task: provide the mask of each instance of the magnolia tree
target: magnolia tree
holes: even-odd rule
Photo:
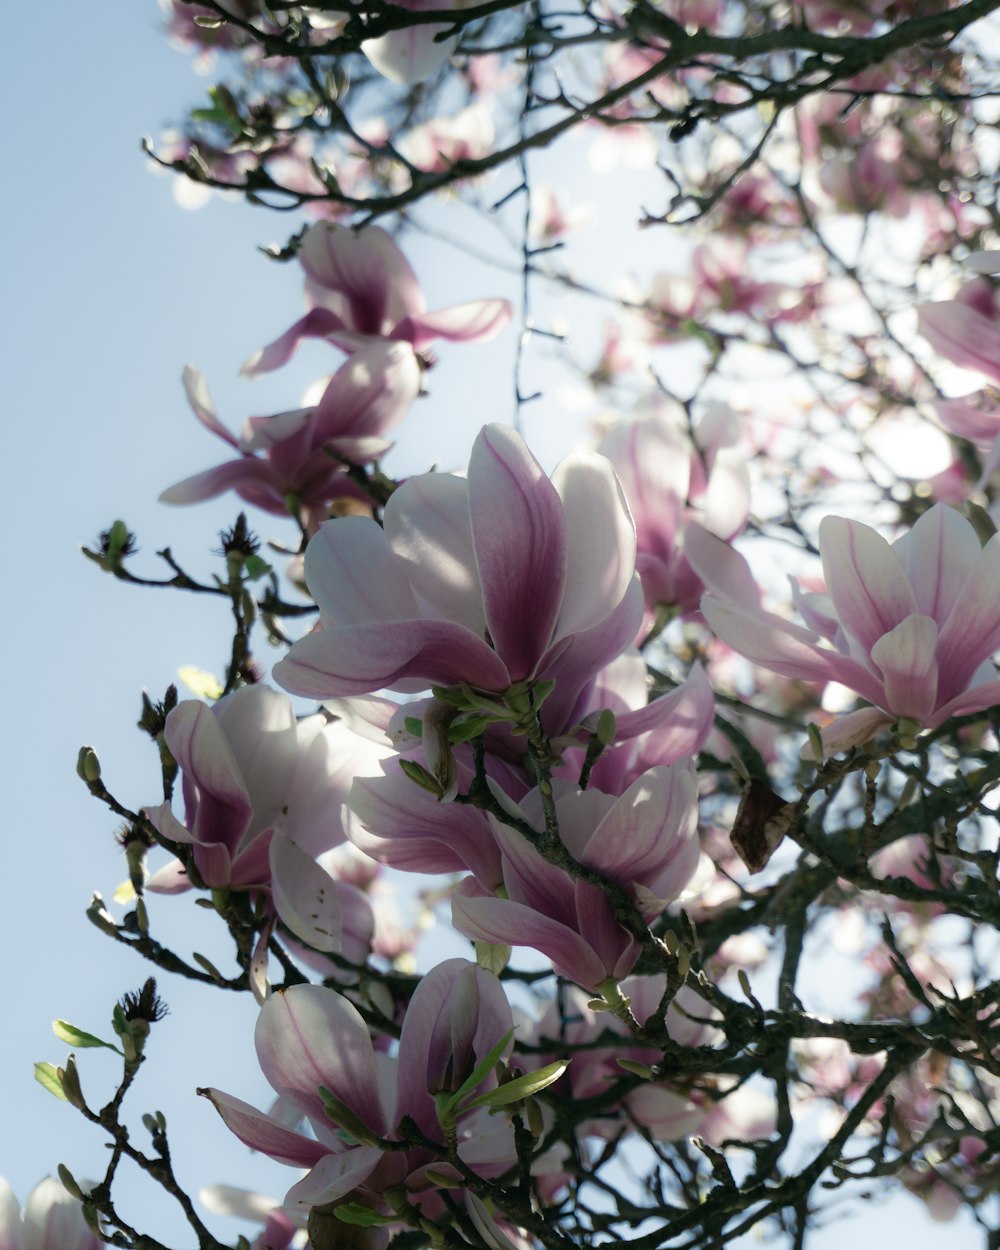
[[[79,776],[116,817],[132,893],[90,903],[89,920],[150,965],[114,1009],[110,1041],[88,1032],[101,1021],[56,1024],[71,1047],[112,1046],[122,1057],[118,1086],[95,1095],[82,1057],[38,1064],[38,1078],[109,1139],[96,1178],[40,1185],[24,1209],[0,1190],[2,1245],[163,1247],[122,1213],[120,1195],[137,1167],[177,1199],[201,1250],[220,1248],[206,1205],[256,1219],[254,1247],[338,1248],[721,1247],[753,1229],[796,1246],[854,1195],[904,1185],[938,1221],[971,1211],[989,1248],[1000,1245],[1000,1021],[998,865],[1000,554],[994,493],[1000,458],[1000,269],[995,0],[525,2],[294,3],[289,0],[171,0],[168,32],[214,76],[207,102],[148,152],[184,177],[188,202],[222,189],[293,217],[272,257],[301,274],[306,312],[248,358],[249,375],[282,369],[305,339],[325,343],[330,372],[303,401],[229,429],[195,368],[183,373],[189,408],[216,440],[220,463],[175,483],[149,481],[167,505],[236,495],[216,574],[197,577],[167,548],[157,570],[116,520],[85,555],[118,580],[148,586],[213,597],[233,622],[231,650],[193,697],[144,698],[141,724],[162,764],[162,792],[134,793],[85,746]],[[275,1100],[253,1106],[239,1086],[204,1089],[205,1134],[232,1135],[275,1161],[276,1204],[235,1188],[238,1176],[183,1177],[160,1112],[137,1119],[129,1092],[141,1065],[157,1062],[156,1027],[175,976],[257,999],[256,1053]],[[500,334],[515,340],[513,376],[466,397],[485,421],[466,464],[453,464],[446,428],[421,465],[393,468],[393,434],[461,354]],[[407,250],[430,231],[516,275],[518,306],[454,278],[454,303],[429,310]],[[156,917],[198,903],[212,912],[231,949],[225,964],[158,938]],[[628,212],[632,228],[573,241],[598,193]],[[422,908],[451,923],[453,958],[414,957]],[[566,454],[549,473],[523,432],[540,411]],[[642,204],[621,204],[614,164],[646,169]],[[410,918],[386,903],[385,879],[412,881]],[[531,394],[524,376],[541,359],[555,383]],[[836,950],[856,973],[831,996]],[[559,422],[569,394],[590,419]],[[276,274],[259,261],[261,301]]]

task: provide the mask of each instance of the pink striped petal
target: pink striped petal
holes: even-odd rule
[[[291,1188],[286,1196],[286,1205],[292,1208],[300,1206],[311,1207],[334,1202],[351,1193],[364,1183],[382,1160],[383,1152],[377,1147],[358,1146],[339,1153],[327,1153],[319,1159],[308,1175]]]
[[[557,972],[587,989],[596,991],[609,974],[609,970],[592,946],[574,930],[525,905],[507,900],[467,897],[455,892],[452,897],[452,921],[457,931],[474,940],[516,946],[528,946],[548,956]]]
[[[399,322],[393,332],[392,338],[408,340],[419,352],[439,338],[459,342],[477,342],[491,340],[504,329],[512,317],[512,305],[505,299],[487,299],[470,302],[434,312],[408,316]]]
[[[695,663],[685,681],[675,689],[653,700],[645,708],[618,714],[616,725],[618,742],[649,733],[649,739],[642,744],[640,758],[648,768],[654,763],[669,764],[682,757],[694,755],[703,748],[713,728],[715,704],[712,688],[701,665]]]
[[[228,1128],[245,1144],[253,1150],[259,1150],[277,1161],[291,1166],[310,1168],[330,1153],[329,1148],[316,1141],[284,1127],[275,1120],[244,1102],[217,1089],[200,1089],[198,1093],[208,1098],[224,1120]]]
[[[319,699],[364,694],[383,688],[405,689],[409,693],[433,684],[452,685],[465,681],[484,691],[503,692],[511,685],[511,674],[493,650],[463,626],[440,620],[414,620],[346,626],[333,625],[316,631],[295,643],[287,657],[273,668],[274,679],[289,692]]]
[[[954,698],[969,684],[980,665],[994,654],[1000,646],[1000,613],[996,607],[1000,598],[1000,535],[994,535],[984,547],[957,595],[956,600],[941,630],[937,651],[939,670],[939,700],[943,703]]]
[[[468,473],[472,533],[482,586],[486,620],[491,639],[515,682],[532,676],[552,636],[563,595],[567,565],[565,522],[562,505],[556,490],[522,440],[511,428],[495,424],[484,427],[473,448]]]
[[[555,630],[555,640],[590,629],[608,617],[624,596],[635,571],[636,543],[635,528],[620,484],[609,460],[593,453],[577,453],[563,460],[552,475],[552,482],[562,502],[565,518],[566,546],[566,569],[564,594]]]
[[[366,517],[348,516],[325,522],[311,539],[306,551],[304,566],[307,584],[322,613],[324,628],[334,625],[364,625],[413,620],[421,615],[408,580],[383,531],[376,522]]]
[[[864,653],[869,654],[874,644],[907,617],[918,610],[915,596],[900,558],[880,535],[868,526],[839,517],[827,516],[819,526],[819,541],[827,587],[843,629],[859,643]]]
[[[927,722],[928,726],[934,728],[953,716],[963,716],[1000,705],[1000,678],[971,687],[937,709]]]
[[[184,505],[218,497],[230,490],[238,490],[249,488],[262,489],[277,501],[281,501],[281,492],[276,487],[274,471],[269,465],[250,456],[230,461],[185,479],[162,492],[158,502],[170,505]]]
[[[355,1007],[341,995],[322,986],[298,985],[271,996],[261,1009],[254,1034],[259,1064],[272,1087],[304,1115],[327,1121],[319,1087],[324,1086],[377,1135],[385,1135],[386,1115],[380,1094],[375,1055],[369,1029]]]
[[[871,650],[871,658],[883,674],[885,685],[884,707],[895,714],[921,722],[932,713],[937,702],[938,666],[935,657],[938,629],[932,617],[915,613],[908,617],[874,644]]]
[[[979,559],[982,547],[973,527],[959,512],[939,502],[920,517],[911,530],[893,547],[904,560],[920,613],[933,618],[939,626],[944,624],[960,596],[964,582]]]
[[[253,809],[247,788],[218,720],[208,706],[194,700],[184,700],[167,717],[164,735],[168,747],[187,779],[198,788],[197,814],[191,832],[196,840],[221,844],[235,853],[253,817]]]
[[[312,443],[316,448],[329,441],[351,436],[382,435],[400,422],[421,390],[421,370],[412,348],[407,343],[379,341],[368,345],[353,355],[334,375],[316,407]]]
[[[331,222],[319,222],[307,229],[299,253],[299,260],[309,279],[309,294],[319,297],[317,303],[341,316],[345,328],[367,335],[388,336],[393,326],[405,316],[424,312],[424,302],[416,276],[395,242],[380,226],[370,226],[358,231]]]
[[[411,477],[393,493],[385,509],[384,528],[386,538],[411,585],[436,614],[463,625],[480,637],[485,637],[486,623],[469,513],[469,482],[449,474],[432,473]]]
[[[784,676],[824,683],[831,681],[841,682],[873,703],[880,703],[884,695],[881,682],[857,661],[816,645],[811,633],[771,613],[760,612],[753,614],[723,604],[707,595],[702,601],[702,613],[717,636],[751,661]]]
[[[961,300],[924,304],[918,308],[918,329],[936,351],[961,367],[976,370],[995,381],[1000,382],[1000,328],[990,319]]]
[[[745,558],[726,542],[696,523],[692,522],[685,526],[683,536],[683,553],[699,579],[716,600],[753,611],[759,609],[761,597],[759,588]]]
[[[290,360],[303,340],[307,338],[327,338],[346,327],[343,318],[325,307],[318,307],[312,309],[277,339],[253,353],[240,369],[243,376],[254,376],[277,369]]]
[[[642,774],[614,804],[595,829],[579,858],[584,864],[623,884],[637,882],[654,888],[658,898],[676,897],[691,878],[697,866],[700,852],[697,837],[697,789],[693,773],[687,766],[656,766]]]

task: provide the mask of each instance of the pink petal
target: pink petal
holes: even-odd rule
[[[180,703],[168,716],[164,733],[166,744],[185,775],[198,789],[197,815],[191,831],[197,841],[220,843],[234,853],[252,820],[253,809],[247,788],[218,720],[208,706],[192,699]]]
[[[309,292],[326,308],[342,318],[343,328],[367,335],[388,336],[394,325],[403,317],[424,312],[424,301],[416,276],[393,239],[380,227],[370,226],[358,231],[329,222],[319,222],[308,228],[299,252],[299,259],[309,279]]]
[[[939,671],[939,701],[944,702],[952,699],[968,685],[982,662],[990,658],[1000,646],[1000,612],[996,609],[1000,596],[1000,535],[994,535],[983,548],[956,597],[955,603],[941,630],[937,651]]]
[[[479,637],[485,637],[486,623],[469,513],[469,485],[467,481],[449,474],[432,473],[411,477],[393,493],[385,509],[384,528],[386,538],[411,585],[436,614],[463,625]]]
[[[900,558],[883,538],[868,526],[843,518],[828,516],[819,525],[819,538],[826,583],[842,627],[861,647],[866,655],[881,637],[917,610],[916,599]]]
[[[927,725],[932,728],[941,724],[952,716],[962,716],[1000,705],[1000,678],[973,686],[937,709],[932,717],[928,718]]]
[[[760,605],[760,590],[745,558],[726,542],[694,522],[685,525],[683,539],[684,555],[699,579],[716,600],[753,611],[758,610]]]
[[[615,803],[594,831],[580,857],[583,863],[610,878],[626,884],[635,881],[653,888],[660,899],[676,897],[689,881],[697,866],[700,852],[697,837],[697,789],[693,774],[687,766],[657,766],[643,773]]]
[[[489,299],[470,302],[439,311],[410,316],[400,321],[393,332],[393,338],[409,340],[416,351],[420,351],[437,339],[462,342],[477,342],[492,339],[506,327],[512,316],[512,307],[508,300]]]
[[[624,740],[648,733],[650,738],[642,744],[640,757],[647,768],[656,763],[669,764],[682,757],[694,755],[703,748],[713,728],[715,706],[712,688],[700,664],[695,664],[684,683],[672,691],[653,700],[644,708],[617,715],[617,740]]]
[[[854,690],[873,703],[880,703],[884,696],[881,682],[857,661],[816,645],[809,632],[771,613],[760,612],[753,614],[725,605],[707,595],[702,601],[702,613],[717,636],[749,660],[784,676],[819,682],[838,681]]]
[[[344,319],[328,309],[319,307],[312,309],[276,340],[253,353],[241,368],[243,376],[253,376],[276,369],[292,358],[304,338],[325,338],[345,328]]]
[[[1000,328],[990,319],[961,300],[954,300],[925,304],[918,308],[918,329],[936,351],[961,367],[976,370],[995,381],[1000,382]]]
[[[325,1087],[376,1133],[383,1136],[387,1124],[380,1095],[375,1055],[368,1027],[354,1006],[340,994],[320,986],[298,985],[272,995],[262,1007],[255,1031],[255,1042],[260,1066],[274,1090],[305,1115],[327,1121],[318,1088]]]
[[[363,1184],[382,1160],[383,1152],[377,1147],[356,1146],[339,1153],[327,1153],[319,1159],[308,1175],[291,1188],[286,1196],[285,1202],[290,1207],[301,1205],[309,1207],[331,1203],[346,1196]]]
[[[480,689],[500,693],[511,685],[511,675],[493,650],[463,626],[440,620],[414,620],[351,626],[333,625],[306,636],[293,646],[288,656],[273,668],[274,680],[293,693],[320,699],[369,693],[379,689],[405,687],[408,692],[433,684],[452,685],[465,681]]]
[[[212,1102],[230,1130],[251,1149],[261,1151],[277,1161],[295,1167],[311,1167],[329,1154],[329,1149],[317,1141],[285,1128],[275,1120],[244,1102],[216,1089],[210,1088],[197,1091]]]
[[[311,539],[306,551],[304,566],[307,584],[321,611],[324,628],[334,625],[364,625],[411,620],[421,615],[404,569],[391,549],[383,531],[376,522],[366,517],[349,516],[326,522]]]
[[[954,509],[940,502],[920,517],[908,534],[895,545],[895,550],[903,557],[920,612],[932,618],[939,626],[944,624],[961,593],[964,582],[980,557],[981,545],[971,524]]]
[[[272,897],[279,919],[300,939],[317,951],[342,954],[342,922],[340,900],[334,879],[288,837],[278,834],[270,841],[270,870]]]
[[[457,35],[435,42],[435,37],[449,29],[447,25],[426,25],[422,24],[388,33],[378,38],[364,41],[360,48],[377,72],[395,83],[413,85],[421,83],[438,71],[454,51],[460,41]]]
[[[472,939],[486,942],[530,947],[548,956],[557,972],[588,989],[596,990],[609,974],[609,970],[591,946],[575,931],[527,906],[507,900],[484,898],[470,898],[455,892],[452,897],[452,922],[459,932]]]
[[[265,463],[248,456],[241,459],[230,461],[185,479],[162,492],[158,502],[170,505],[183,505],[215,498],[230,490],[238,490],[250,486],[257,488],[264,487],[277,501],[281,501],[281,491],[276,487],[274,471]]]
[[[834,755],[845,752],[854,746],[860,745],[872,739],[883,729],[893,723],[894,717],[875,707],[866,707],[839,717],[821,730],[821,738],[826,755]],[[802,758],[814,759],[811,745],[807,743],[802,752]]]
[[[406,343],[378,341],[356,352],[333,376],[316,408],[312,445],[320,446],[329,441],[345,438],[384,434],[402,420],[421,388],[421,370],[411,347]]]
[[[485,427],[477,439],[471,455],[468,475],[471,521],[488,628],[493,644],[509,670],[513,682],[531,677],[552,636],[563,595],[567,563],[565,523],[560,497],[521,438],[510,428],[495,424]]]
[[[464,806],[439,803],[394,767],[385,778],[356,779],[351,791],[350,805],[364,828],[352,824],[349,837],[354,844],[377,861],[404,871],[435,873],[471,872],[484,888],[492,890],[503,883],[500,852],[485,814]]]
[[[560,638],[589,629],[606,619],[623,597],[634,575],[636,548],[635,528],[620,484],[609,461],[605,457],[587,453],[576,453],[562,461],[553,474],[552,482],[562,502],[565,515],[566,547],[566,567],[565,588],[554,637]]]
[[[212,397],[203,374],[193,366],[188,365],[183,369],[182,380],[188,401],[198,419],[214,434],[235,448],[238,444],[236,438],[217,418]]]
[[[885,682],[885,698],[882,705],[897,716],[909,717],[921,723],[933,711],[937,701],[938,667],[935,657],[938,629],[932,617],[914,613],[877,641],[871,649],[872,660],[882,672]]]

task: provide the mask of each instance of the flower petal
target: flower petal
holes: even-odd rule
[[[553,473],[552,482],[562,502],[566,529],[566,565],[565,588],[555,631],[556,639],[592,628],[608,617],[624,596],[635,571],[636,541],[635,530],[621,486],[608,458],[591,453],[576,453],[563,460]]]
[[[520,437],[511,429],[495,423],[484,428],[475,442],[469,465],[469,496],[473,538],[482,586],[486,620],[494,646],[507,665],[513,682],[531,677],[552,636],[563,596],[567,565],[565,519],[558,493]]]
[[[819,526],[819,542],[827,586],[841,624],[846,633],[856,640],[865,655],[870,654],[872,646],[883,636],[918,609],[916,599],[900,557],[876,531],[860,523],[839,517],[827,516]]]
[[[411,477],[393,493],[385,509],[384,520],[385,537],[410,583],[436,614],[463,625],[479,637],[485,637],[486,623],[469,513],[469,482],[449,474],[430,473]]]
[[[324,1105],[318,1089],[323,1085],[376,1134],[383,1135],[386,1129],[386,1117],[380,1096],[375,1054],[368,1027],[354,1006],[342,995],[318,985],[297,985],[270,996],[261,1009],[255,1032],[255,1042],[260,1066],[274,1090],[305,1115],[325,1121]]]
[[[502,299],[488,299],[470,302],[433,312],[408,316],[397,325],[393,333],[393,338],[409,340],[419,352],[438,338],[459,342],[479,342],[492,339],[504,329],[512,317],[512,307],[509,301]]]
[[[229,1128],[241,1141],[253,1150],[259,1150],[277,1161],[291,1166],[309,1168],[330,1153],[328,1147],[313,1139],[286,1128],[269,1116],[246,1103],[217,1089],[210,1088],[197,1091],[210,1100]]]
[[[883,706],[894,714],[923,722],[933,711],[937,702],[938,676],[935,648],[938,638],[938,628],[932,617],[915,613],[908,617],[874,644],[870,657],[883,673],[886,694]]]

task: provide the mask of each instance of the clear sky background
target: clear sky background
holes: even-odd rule
[[[159,698],[184,663],[220,672],[230,643],[225,602],[124,586],[103,574],[77,551],[119,516],[137,531],[142,553],[136,571],[158,576],[157,549],[167,545],[196,576],[208,572],[219,529],[232,523],[239,508],[232,498],[180,511],[154,502],[164,487],[225,458],[225,448],[194,422],[178,380],[187,361],[206,371],[223,422],[237,430],[246,416],[298,406],[303,386],[338,363],[328,350],[309,344],[294,367],[252,384],[236,378],[241,361],[301,313],[300,270],[267,262],[254,248],[285,237],[302,222],[217,198],[194,214],[176,207],[167,178],[153,177],[138,144],[199,100],[205,86],[162,35],[155,0],[55,1],[9,7],[2,22],[7,61],[0,88],[7,135],[3,151],[3,407],[9,439],[3,494],[5,710],[3,759],[7,809],[2,848],[6,991],[0,1009],[0,1170],[21,1198],[61,1161],[82,1177],[99,1177],[106,1162],[102,1135],[32,1082],[34,1060],[64,1061],[67,1048],[50,1031],[57,1016],[107,1038],[113,1002],[147,976],[146,965],[94,929],[83,915],[93,889],[109,896],[126,874],[113,841],[115,818],[87,795],[73,768],[80,744],[97,748],[109,787],[131,807],[158,801],[159,764],[148,740],[134,728],[143,687]],[[270,1097],[252,1055],[253,1002],[161,976],[171,1015],[154,1030],[147,1063],[129,1103],[141,1146],[140,1113],[160,1109],[167,1114],[179,1175],[190,1190],[209,1182],[241,1184],[279,1196],[294,1177],[289,1170],[249,1155],[193,1090],[214,1084],[262,1106]],[[421,469],[436,458],[446,467],[462,466],[481,422],[511,418],[513,333],[493,346],[445,349],[431,380],[433,397],[416,405],[388,468],[398,474]],[[615,207],[639,202],[637,175],[618,173],[594,192],[602,213],[581,239],[581,259],[614,266],[620,241],[623,272],[661,267],[670,249],[663,236],[626,234],[610,224]],[[434,308],[472,298],[518,294],[515,280],[419,238],[406,248]],[[889,1234],[916,1247],[942,1235],[919,1202],[905,1196],[816,1236],[814,1250],[834,1250],[849,1235],[867,1247]],[[221,959],[210,918],[184,898],[151,900],[153,930],[183,953],[195,949]],[[527,436],[550,467],[582,427],[554,391],[527,414]],[[157,1192],[130,1182],[124,1212],[178,1250],[193,1239]],[[81,1081],[94,1106],[111,1096],[117,1061],[109,1053],[80,1054]],[[970,1223],[955,1223],[945,1233],[956,1246],[978,1244]],[[546,373],[541,350],[529,360],[528,390]],[[279,522],[251,515],[264,537],[283,537]],[[234,1239],[237,1227],[219,1221],[219,1234]],[[583,339],[596,343],[599,312]]]

